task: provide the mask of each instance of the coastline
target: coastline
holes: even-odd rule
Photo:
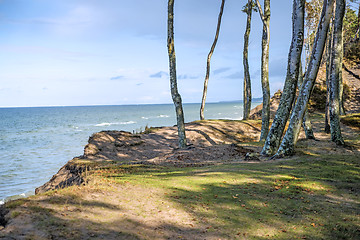
[[[149,128],[146,132],[136,134],[120,131],[102,131],[91,136],[82,156],[73,159],[62,168],[68,173],[60,171],[39,194],[30,197],[8,202],[0,207],[0,238],[21,239],[25,236],[34,239],[162,239],[230,239],[237,238],[239,232],[246,233],[246,238],[267,237],[322,239],[327,239],[331,236],[345,236],[356,239],[359,216],[354,214],[359,198],[357,169],[359,165],[360,141],[353,133],[360,131],[343,125],[344,133],[351,148],[337,148],[321,130],[323,115],[313,113],[314,127],[319,141],[307,140],[301,135],[297,146],[298,150],[296,155],[285,159],[268,161],[250,153],[259,151],[260,145],[257,141],[260,132],[261,120],[240,121],[232,120],[207,120],[188,123],[186,128],[192,145],[184,150],[177,149],[176,127]],[[69,179],[75,179],[70,172],[82,177],[84,181],[76,181],[77,184],[63,188],[58,183],[65,182],[70,183]],[[304,216],[306,221],[299,221]]]
[[[37,187],[48,181],[63,165],[75,156],[81,155],[89,137],[94,133],[103,130],[122,130],[132,132],[140,132],[146,127],[173,126],[176,122],[172,105],[137,105],[133,106],[75,107],[10,109],[1,109],[2,118],[0,124],[7,129],[3,138],[0,142],[3,147],[1,152],[3,157],[0,163],[1,168],[0,199],[32,191]],[[237,119],[241,112],[241,103],[222,103],[220,104],[209,104],[206,116],[213,118],[220,118]],[[198,119],[198,104],[186,105],[186,121],[192,121]]]

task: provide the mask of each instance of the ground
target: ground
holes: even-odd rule
[[[81,185],[51,191],[27,198],[7,203],[6,227],[0,231],[0,239],[297,239],[357,239],[360,235],[360,188],[360,129],[342,125],[343,131],[347,147],[336,147],[329,139],[329,135],[322,133],[322,114],[312,114],[316,138],[320,141],[307,140],[301,135],[297,147],[297,152],[294,157],[282,160],[270,161],[244,161],[246,152],[258,151],[261,145],[256,141],[259,136],[261,122],[256,120],[244,121],[210,120],[191,123],[187,125],[188,136],[191,146],[185,150],[179,150],[177,146],[174,127],[148,129],[146,134],[133,134],[122,132],[102,132],[94,135],[85,149],[85,156],[72,160],[84,164],[96,162],[86,174],[86,181]]]

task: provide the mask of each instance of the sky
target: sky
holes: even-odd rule
[[[170,91],[167,45],[167,0],[0,0],[0,107],[61,106],[143,104],[172,103]],[[214,38],[221,0],[176,0],[174,24],[178,87],[184,103],[196,103],[201,101],[202,91],[206,68],[206,59]],[[226,0],[219,39],[211,61],[211,71],[208,90],[207,102],[241,100],[243,96],[243,64],[242,55],[246,16],[241,10],[246,0]],[[271,5],[270,34],[270,57],[269,72],[271,93],[281,89],[285,80],[287,60],[291,37],[291,24],[292,0],[272,0]],[[260,68],[262,24],[258,13],[254,12],[253,17],[249,49],[249,59],[253,97],[261,97]]]

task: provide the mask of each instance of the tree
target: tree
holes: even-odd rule
[[[321,14],[322,6],[322,0],[306,0],[305,3],[305,33],[304,50],[306,62],[305,63],[306,68],[309,62],[310,58],[310,56],[311,52],[314,41],[315,36],[317,27],[319,23],[319,17],[317,17]]]
[[[243,54],[244,76],[244,84],[243,95],[244,93],[243,99],[244,103],[243,112],[243,119],[248,119],[249,115],[250,115],[251,105],[252,96],[251,93],[251,82],[249,69],[248,56],[248,51],[249,39],[251,28],[251,21],[253,6],[253,2],[252,0],[248,0],[248,2],[245,6],[242,11],[246,13],[247,15],[247,20],[246,29],[244,35],[244,45]]]
[[[316,36],[315,38],[311,56],[304,79],[304,81],[301,88],[293,111],[290,120],[288,128],[277,152],[273,157],[274,158],[281,157],[285,155],[292,155],[294,152],[294,148],[297,141],[299,132],[304,115],[311,93],[313,89],[323,54],[328,31],[329,25],[333,10],[334,0],[324,0],[323,7]]]
[[[344,56],[348,61],[353,62],[357,62],[360,57],[360,1],[356,0],[349,0],[346,7],[346,11],[343,25],[344,31]],[[354,9],[358,9],[357,14]]]
[[[200,119],[203,120],[204,120],[204,111],[208,84],[210,72],[210,63],[212,55],[216,46],[220,30],[221,23],[223,12],[225,1],[226,0],[222,0],[222,1],[219,14],[218,19],[217,27],[215,37],[209,53],[207,59],[206,75],[205,77],[203,93],[200,111]]]
[[[265,140],[267,136],[269,131],[270,119],[270,98],[269,75],[269,53],[270,31],[269,25],[270,21],[270,0],[264,0],[264,12],[262,12],[261,6],[258,0],[256,0],[257,5],[261,19],[263,23],[262,47],[261,68],[261,78],[263,97],[262,120],[262,125],[261,132],[260,141]]]
[[[330,72],[331,66],[330,67],[331,60],[331,56],[332,42],[333,36],[332,38],[333,21],[330,22],[330,23],[328,35],[328,39],[326,49],[326,86],[327,92],[326,96],[325,115],[325,124],[324,129],[325,133],[330,133],[330,82],[331,70]]]
[[[345,0],[336,0],[336,6],[334,23],[332,45],[331,66],[330,89],[330,121],[331,139],[338,145],[344,145],[344,140],[343,140],[341,132],[339,115],[341,111],[340,108],[342,108],[341,103],[341,96],[340,96],[342,88],[341,87],[342,78],[343,44],[343,20],[345,12]]]
[[[283,91],[277,111],[264,145],[261,153],[268,156],[274,153],[277,149],[280,143],[282,134],[290,114],[291,109],[295,98],[298,78],[300,66],[301,56],[303,46],[304,28],[304,10],[305,0],[293,0],[293,13],[292,20],[293,18],[292,29],[292,39],[288,57],[288,62],[286,78]]]
[[[174,19],[174,0],[168,0],[168,22],[167,43],[169,59],[170,84],[172,97],[175,107],[177,120],[177,124],[179,141],[179,148],[186,148],[186,137],[185,130],[184,117],[181,97],[178,91],[177,85],[176,66],[176,61],[174,41],[174,29],[173,25]]]
[[[309,113],[308,108],[305,111],[304,117],[303,119],[303,123],[302,123],[306,138],[309,139],[315,139],[315,137],[313,131]],[[298,84],[298,89],[300,89],[303,82],[303,78],[302,65],[301,60],[299,66]]]

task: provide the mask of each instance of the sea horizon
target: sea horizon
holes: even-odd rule
[[[50,107],[48,108],[55,107],[91,107],[96,106],[94,107],[101,106],[123,106],[152,105],[173,105],[172,101],[169,103],[136,103],[116,104],[95,104],[75,105],[48,105],[28,106],[0,106],[0,109],[13,108],[43,108]],[[243,103],[243,100],[230,100],[228,101],[218,101],[206,102],[206,104],[226,103]],[[202,104],[199,102],[185,102],[181,103],[184,105],[191,104]],[[254,98],[253,97],[252,102],[261,102],[263,98],[259,97],[261,98]]]

